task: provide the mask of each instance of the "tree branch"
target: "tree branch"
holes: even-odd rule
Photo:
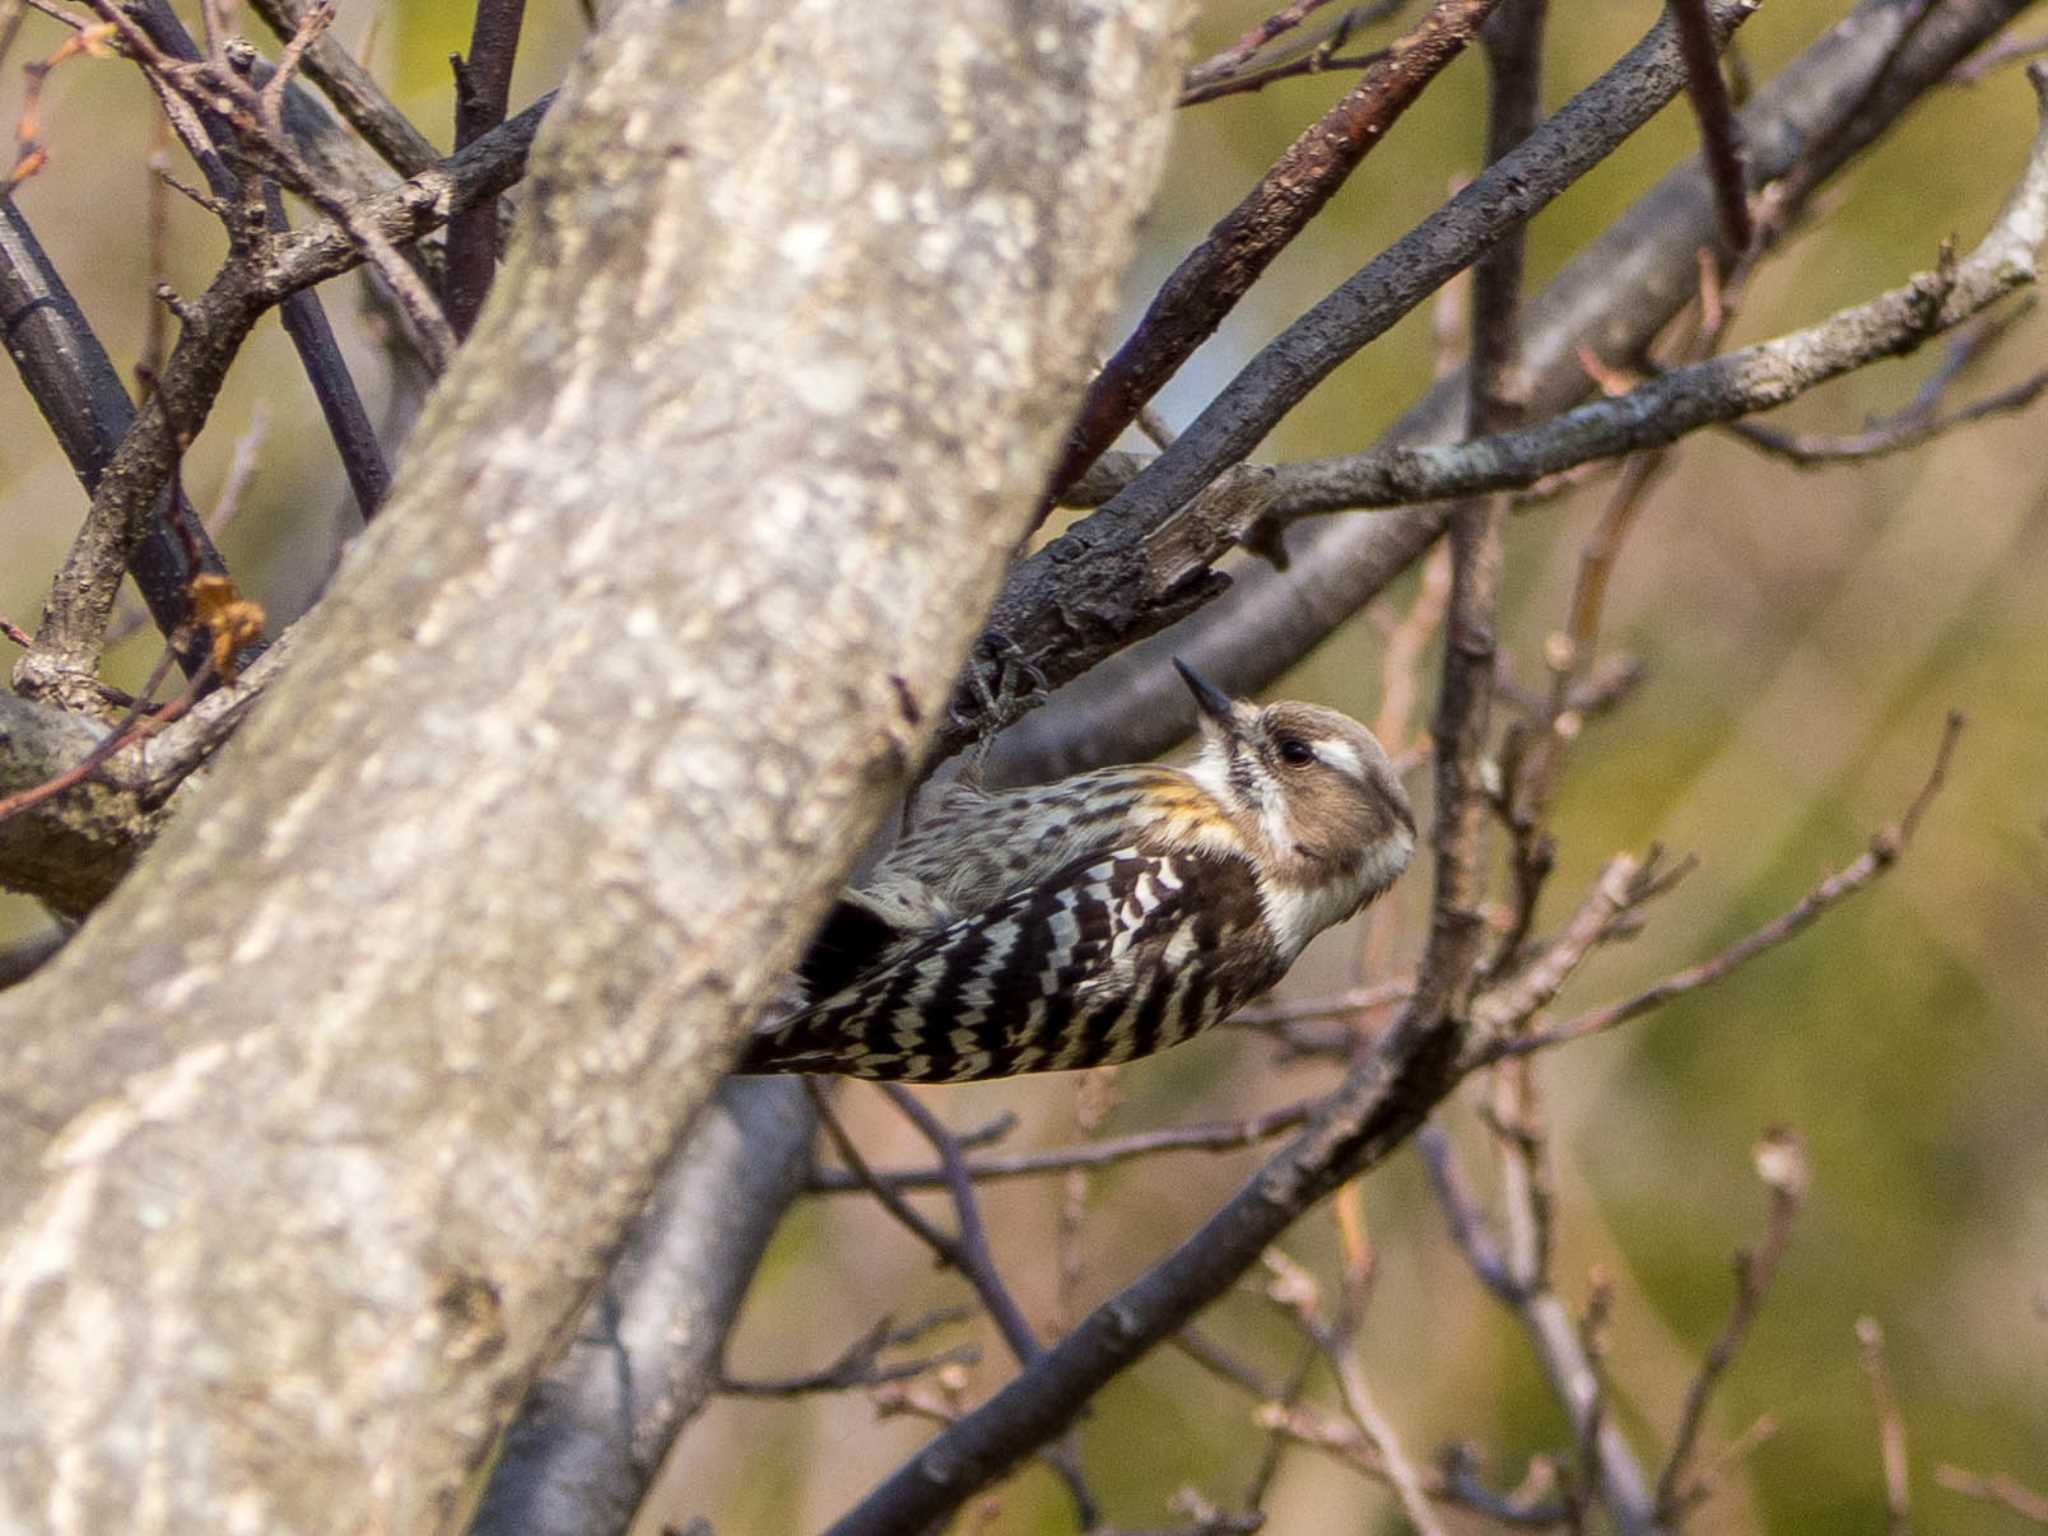
[[[22,380],[89,495],[96,495],[136,417],[136,410],[112,362],[12,196],[0,198],[0,315],[5,317],[7,349],[21,373]],[[188,623],[192,614],[185,589],[196,572],[187,567],[184,545],[156,508],[126,561],[93,579],[108,583],[108,602],[123,573],[132,574],[154,623],[167,638]],[[205,647],[195,640],[179,657],[188,676],[199,666]],[[204,569],[220,574],[226,568],[207,540]],[[185,511],[195,527],[198,518],[187,503]]]
[[[1210,568],[1271,494],[1253,477],[1222,478],[1321,380],[1586,173],[1683,88],[1685,72],[1668,21],[1661,20],[1643,42],[1451,200],[1286,329],[1247,364],[1179,438],[1105,507],[1018,565],[996,606],[990,626],[1054,687],[1198,607],[1228,584]],[[970,687],[954,704],[961,723],[940,735],[944,751],[971,741],[980,715]],[[1754,0],[1718,0],[1714,17],[1723,41],[1754,10]]]
[[[469,56],[452,60],[456,76],[456,150],[464,149],[503,122],[508,108],[511,79],[526,0],[477,0]],[[499,210],[496,197],[480,199],[450,221],[446,264],[447,316],[458,336],[468,335],[489,291],[498,262]]]
[[[1166,661],[1177,653],[1235,692],[1252,693],[1292,665],[1412,564],[1442,531],[1443,508],[1427,504],[1374,519],[1328,519],[1293,530],[1288,573],[1247,565],[1234,570],[1231,592],[1164,637],[1132,646],[999,737],[985,769],[991,783],[1033,782],[1105,763],[1153,756],[1187,735],[1192,712]],[[1760,185],[1801,169],[1787,215],[1946,76],[1953,65],[2005,25],[2026,0],[1937,0],[1931,13],[1923,0],[1864,0],[1753,97],[1741,116],[1753,174]],[[1718,248],[1719,227],[1711,184],[1697,163],[1676,170],[1574,259],[1524,310],[1518,382],[1532,417],[1565,411],[1591,388],[1577,350],[1596,336],[1608,356],[1637,356],[1696,292],[1699,250]],[[1457,377],[1441,383],[1387,435],[1395,443],[1447,442],[1462,429],[1466,384]]]
[[[394,106],[369,73],[331,33],[322,33],[305,52],[303,71],[318,84],[344,118],[403,176],[414,176],[434,165],[440,157],[431,142]],[[282,42],[296,35],[312,7],[311,0],[251,0],[251,6]]]
[[[1413,101],[1468,44],[1499,0],[1437,0],[1428,15],[1317,121],[1301,133],[1255,187],[1175,269],[1158,291],[1130,337],[1105,366],[1087,392],[1062,462],[1052,477],[1048,493],[1055,498],[1132,423],[1140,410],[1219,326],[1262,273],[1327,204]]]
[[[288,235],[257,239],[247,259],[230,259],[203,295],[186,307],[182,331],[154,395],[126,429],[95,483],[92,507],[59,573],[35,648],[16,666],[16,683],[25,693],[71,700],[91,684],[115,590],[137,543],[156,523],[153,511],[181,451],[180,438],[197,434],[242,343],[261,315],[289,294],[351,269],[363,259],[354,238],[335,221],[325,220]],[[524,172],[526,150],[548,102],[544,99],[462,154],[359,206],[352,222],[383,240],[400,243],[436,227],[458,207],[503,188]]]

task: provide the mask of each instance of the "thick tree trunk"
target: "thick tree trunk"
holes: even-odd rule
[[[491,306],[426,415],[386,510],[301,631],[291,669],[136,872],[46,969],[0,1001],[0,1531],[438,1531],[459,1518],[463,1483],[569,1319],[650,1181],[918,753],[1042,484],[1155,173],[1173,87],[1174,1],[968,0],[909,8],[800,0],[680,5],[627,4],[585,57],[537,148],[525,220]]]

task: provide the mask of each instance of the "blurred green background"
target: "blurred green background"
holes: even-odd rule
[[[1611,588],[1605,638],[1646,661],[1649,680],[1621,714],[1592,726],[1569,761],[1555,812],[1562,853],[1544,916],[1557,922],[1606,855],[1656,842],[1702,861],[1635,941],[1596,956],[1563,1000],[1571,1012],[1711,953],[1856,857],[1922,782],[1949,706],[1970,716],[1950,782],[1901,867],[1814,930],[1715,989],[1542,1062],[1558,1201],[1558,1284],[1575,1307],[1596,1265],[1616,1284],[1609,1359],[1619,1419],[1654,1466],[1730,1298],[1729,1251],[1760,1236],[1766,1202],[1749,1151],[1770,1124],[1805,1135],[1814,1185],[1775,1288],[1711,1415],[1708,1454],[1768,1410],[1781,1426],[1692,1522],[1697,1531],[1871,1532],[1885,1521],[1876,1424],[1853,1333],[1861,1315],[1883,1323],[1908,1435],[1916,1518],[1940,1530],[2005,1532],[2022,1522],[1937,1487],[1941,1462],[2048,1486],[2048,534],[2040,411],[1986,422],[1894,459],[1803,474],[1718,434],[1691,439],[1652,492]],[[2011,69],[1935,95],[1826,194],[1827,216],[1765,266],[1729,341],[1736,346],[1812,321],[1930,266],[1942,236],[1975,241],[2016,175],[2034,120],[2031,92]],[[1570,1439],[1514,1323],[1483,1294],[1451,1246],[1411,1153],[1369,1181],[1378,1273],[1362,1343],[1367,1375],[1412,1452],[1472,1439],[1508,1487],[1531,1452],[1568,1450]],[[75,60],[52,76],[42,118],[51,160],[19,202],[124,370],[137,357],[148,302],[144,218],[151,101],[126,65]],[[237,439],[260,427],[254,482],[221,543],[240,581],[284,623],[310,603],[355,517],[289,345],[267,322],[235,372],[186,472],[195,502],[210,506]],[[1479,62],[1460,60],[1159,401],[1182,425],[1253,348],[1438,203],[1451,180],[1475,171],[1483,117]],[[815,1529],[899,1461],[928,1431],[849,1394],[805,1403],[717,1404],[676,1459],[659,1514],[709,1513],[725,1534]],[[875,1321],[959,1300],[964,1290],[864,1199],[803,1203],[780,1235],[731,1353],[735,1375],[771,1375],[820,1366]],[[1103,1396],[1080,1433],[1086,1463],[1119,1525],[1163,1526],[1178,1487],[1228,1505],[1264,1449],[1251,1400],[1170,1353],[1148,1361]],[[1158,280],[1345,82],[1312,78],[1183,113],[1167,183],[1128,286],[1127,324]],[[1095,1302],[1192,1229],[1255,1165],[1246,1153],[1151,1160],[1090,1182],[1078,1303]],[[31,627],[84,499],[10,369],[0,381],[0,614]],[[1124,1072],[1110,1132],[1240,1114],[1326,1087],[1329,1066],[1277,1063],[1268,1041],[1227,1031]],[[1428,386],[1436,345],[1423,311],[1335,375],[1266,445],[1276,458],[1363,447]],[[1510,526],[1503,637],[1518,678],[1537,679],[1605,485],[1523,511]],[[467,46],[466,6],[344,0],[339,26],[433,138],[447,143],[449,53]],[[1543,280],[1694,144],[1684,108],[1673,108],[1532,225],[1531,280]],[[1055,1317],[1061,1179],[996,1185],[986,1197],[998,1257],[1036,1322]],[[1389,1497],[1313,1450],[1293,1450],[1273,1487],[1269,1531],[1339,1533],[1397,1526]],[[1428,891],[1420,868],[1361,932],[1326,936],[1288,985],[1313,996],[1413,956]],[[1605,67],[1655,19],[1649,3],[1554,5],[1545,90],[1552,106]],[[1014,1147],[1074,1138],[1075,1083],[1045,1079],[932,1093],[957,1126],[1015,1111]],[[1841,432],[1904,403],[1937,359],[1932,352],[1842,381],[1779,415],[1774,425]],[[1378,713],[1380,629],[1352,623],[1276,691]],[[1759,80],[1846,12],[1846,0],[1773,0],[1740,34]],[[1207,1323],[1275,1379],[1294,1367],[1299,1340],[1252,1286]],[[555,82],[584,32],[574,4],[531,9],[513,105]],[[961,1528],[1020,1533],[1071,1529],[1057,1483],[1031,1470]],[[323,291],[375,413],[399,408],[354,278]],[[920,1161],[916,1135],[859,1084],[841,1096],[849,1123],[879,1165]],[[2043,321],[2029,318],[1962,383],[1959,400],[2020,380],[2043,363]],[[222,252],[211,217],[174,204],[173,283],[196,291]],[[1268,0],[1211,0],[1193,46],[1206,55],[1266,13]],[[19,111],[21,63],[55,48],[60,30],[32,13],[11,58],[0,110]],[[970,1400],[1006,1379],[1000,1344],[973,1324],[934,1336],[982,1342]],[[1333,1282],[1333,1229],[1319,1212],[1286,1248]],[[1492,1165],[1469,1102],[1446,1120],[1483,1184]],[[145,633],[115,653],[115,680],[137,683],[158,650]],[[42,922],[28,902],[1,898],[0,942]]]

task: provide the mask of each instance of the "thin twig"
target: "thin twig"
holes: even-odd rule
[[[211,659],[201,664],[179,697],[158,710],[148,702],[174,663],[176,654],[168,649],[126,716],[76,766],[28,789],[0,799],[0,822],[86,782],[116,753],[181,716],[201,696],[214,677]]]
[[[1245,32],[1236,42],[1204,61],[1188,69],[1184,78],[1184,89],[1193,89],[1236,74],[1259,52],[1284,33],[1299,26],[1329,0],[1291,0],[1288,4]]]
[[[1404,1454],[1399,1437],[1379,1407],[1358,1365],[1355,1347],[1337,1348],[1330,1356],[1346,1407],[1369,1441],[1384,1457],[1390,1481],[1410,1522],[1422,1536],[1442,1536],[1442,1526],[1436,1521],[1417,1471]]]
[[[1081,1166],[1067,1169],[1058,1216],[1057,1247],[1056,1332],[1070,1330],[1081,1310],[1078,1299],[1086,1261],[1081,1237],[1091,1194],[1089,1170]],[[1107,1067],[1079,1074],[1075,1084],[1074,1108],[1076,1127],[1084,1142],[1093,1140],[1118,1103],[1117,1068]]]
[[[1236,44],[1187,72],[1177,105],[1185,109],[1236,94],[1255,92],[1280,80],[1339,70],[1368,68],[1384,60],[1391,51],[1384,47],[1346,56],[1339,51],[1361,29],[1395,15],[1406,0],[1373,0],[1370,4],[1354,5],[1329,21],[1318,31],[1289,41],[1286,46],[1262,52],[1277,37],[1323,5],[1327,0],[1297,0],[1244,35]]]
[[[1749,1458],[1755,1450],[1775,1437],[1781,1427],[1776,1414],[1764,1412],[1721,1451],[1699,1468],[1676,1498],[1675,1508],[1681,1512],[1689,1511],[1707,1500],[1725,1477]]]
[[[1704,0],[1668,0],[1687,66],[1689,94],[1700,129],[1703,154],[1712,182],[1727,247],[1739,257],[1747,254],[1755,241],[1755,227],[1749,212],[1745,160],[1739,123],[1736,119],[1725,76],[1721,73],[1717,47]]]
[[[875,1176],[834,1111],[828,1096],[814,1078],[806,1077],[803,1081],[820,1121],[838,1156],[847,1166],[861,1187],[873,1194],[889,1213],[949,1266],[958,1269],[957,1246],[951,1238],[932,1225],[891,1186]]]
[[[1178,1151],[1228,1152],[1242,1150],[1308,1122],[1322,1101],[1308,1098],[1238,1121],[1174,1126],[1039,1151],[966,1159],[964,1165],[970,1180],[993,1179],[1062,1173],[1075,1168],[1098,1169],[1137,1158]],[[870,1180],[894,1190],[948,1188],[947,1169],[869,1170],[866,1175],[829,1169],[815,1170],[807,1187],[813,1193],[842,1193],[873,1188]]]
[[[1549,1457],[1532,1457],[1522,1486],[1506,1497],[1495,1493],[1483,1482],[1475,1453],[1470,1445],[1460,1442],[1446,1447],[1439,1458],[1446,1496],[1497,1522],[1520,1527],[1563,1525],[1570,1515],[1565,1503],[1547,1497],[1556,1484],[1555,1467]]]
[[[733,1396],[786,1397],[855,1389],[910,1379],[950,1365],[970,1366],[978,1361],[979,1351],[971,1344],[956,1345],[931,1356],[883,1365],[878,1359],[884,1350],[910,1344],[937,1325],[959,1321],[963,1315],[958,1309],[947,1309],[900,1328],[886,1315],[828,1366],[816,1372],[778,1378],[736,1378],[720,1373],[716,1390]]]
[[[1090,386],[1064,456],[1049,481],[1048,496],[1055,497],[1109,446],[1189,356],[1214,332],[1257,278],[1323,208],[1411,103],[1470,40],[1497,0],[1437,0],[1428,16],[1291,145],[1256,187],[1163,284],[1132,334]]]
[[[1534,1319],[1534,1305],[1552,1283],[1556,1205],[1541,1081],[1524,1063],[1504,1063],[1492,1070],[1489,1097],[1481,1102],[1480,1114],[1490,1130],[1499,1172],[1500,1200],[1505,1220],[1504,1259],[1526,1330]],[[1643,1480],[1630,1453],[1622,1482],[1605,1478],[1604,1496],[1616,1509],[1617,1523],[1632,1530],[1643,1526],[1647,1510],[1637,1491]],[[1539,1353],[1539,1364],[1549,1373],[1551,1390],[1569,1416],[1577,1420],[1577,1397],[1558,1360]],[[1574,1357],[1566,1363],[1573,1379],[1593,1370],[1593,1359]],[[1620,1468],[1617,1456],[1601,1456],[1602,1466]],[[1599,1435],[1598,1425],[1582,1428],[1582,1435]]]
[[[1399,1436],[1376,1402],[1358,1363],[1353,1334],[1360,1320],[1347,1306],[1335,1322],[1324,1317],[1314,1279],[1277,1248],[1268,1250],[1266,1261],[1276,1277],[1267,1295],[1293,1315],[1307,1337],[1319,1347],[1335,1373],[1346,1408],[1368,1445],[1380,1460],[1405,1514],[1421,1536],[1443,1536],[1420,1475],[1405,1454]]]
[[[4,69],[6,59],[11,52],[26,14],[25,0],[0,0],[0,69]]]
[[[1266,1443],[1259,1461],[1247,1485],[1241,1501],[1246,1508],[1256,1510],[1262,1507],[1280,1471],[1293,1442],[1281,1429],[1268,1429]],[[1304,1342],[1302,1350],[1280,1391],[1265,1400],[1277,1404],[1283,1411],[1299,1405],[1306,1391],[1320,1353],[1311,1342]]]
[[[1737,1250],[1733,1263],[1737,1291],[1730,1313],[1690,1384],[1672,1450],[1658,1481],[1657,1505],[1660,1517],[1673,1521],[1685,1508],[1688,1464],[1694,1452],[1713,1391],[1739,1351],[1758,1312],[1790,1238],[1792,1226],[1803,1201],[1808,1181],[1803,1147],[1796,1133],[1781,1127],[1770,1132],[1756,1150],[1754,1162],[1770,1193],[1770,1207],[1765,1237],[1757,1250]]]
[[[1910,1527],[1910,1486],[1904,1425],[1884,1351],[1883,1329],[1876,1319],[1868,1316],[1859,1319],[1856,1325],[1860,1362],[1868,1379],[1878,1423],[1880,1457],[1883,1471],[1889,1536],[1904,1536]]]
[[[235,438],[229,463],[215,497],[211,515],[205,519],[206,532],[216,538],[235,521],[241,510],[248,488],[253,481],[262,447],[268,432],[269,418],[267,408],[260,400],[252,407],[248,426]]]
[[[1028,1368],[1042,1356],[1045,1350],[1001,1276],[990,1249],[966,1161],[958,1139],[907,1087],[885,1082],[882,1090],[937,1152],[955,1210],[958,1233],[947,1258],[975,1290],[1021,1367]],[[1043,1455],[1065,1481],[1082,1529],[1090,1529],[1099,1523],[1099,1504],[1081,1469],[1077,1448],[1070,1444],[1048,1447]]]
[[[1618,854],[1606,862],[1565,928],[1516,972],[1497,981],[1473,1003],[1473,1022],[1480,1042],[1519,1032],[1534,1015],[1552,1001],[1591,951],[1611,935],[1619,921],[1634,910],[1650,891],[1659,871],[1655,854],[1645,858]]]
[[[1212,1338],[1198,1326],[1190,1325],[1171,1336],[1169,1342],[1189,1358],[1218,1377],[1237,1386],[1262,1402],[1277,1401],[1284,1395],[1284,1387],[1266,1378],[1253,1367]]]
[[[1949,1463],[1937,1465],[1934,1474],[1936,1482],[1945,1489],[1965,1497],[2000,1506],[2038,1525],[2048,1526],[2048,1498],[2005,1474],[1979,1475]]]
[[[1237,1012],[1229,1022],[1234,1026],[1260,1030],[1275,1025],[1348,1017],[1403,1001],[1412,988],[1414,980],[1410,977],[1359,986],[1331,995],[1253,1004]]]
[[[1323,73],[1371,68],[1384,62],[1391,53],[1390,49],[1380,48],[1349,55],[1339,54],[1332,44],[1325,44],[1298,57],[1235,76],[1213,85],[1185,92],[1176,103],[1182,107],[1192,107],[1235,95],[1254,93],[1282,80]]]
[[[1909,419],[1904,413],[1854,434],[1786,434],[1752,421],[1740,420],[1725,423],[1725,429],[1744,441],[1803,469],[1863,461],[1918,447],[1953,430],[1995,416],[2014,413],[2028,408],[2048,390],[2048,370],[2042,370],[2020,383],[1947,413]]]
[[[304,51],[303,70],[320,87],[339,112],[400,175],[413,176],[433,165],[439,157],[434,147],[376,85],[375,78],[330,34],[322,34]],[[310,0],[249,0],[280,41],[288,41],[298,33],[311,6]]]
[[[145,329],[137,372],[160,373],[165,356],[168,306],[156,297],[169,289],[169,188],[161,176],[153,175],[149,180],[147,196],[147,222],[148,284],[151,297],[145,308]],[[159,115],[151,125],[152,142],[149,162],[152,170],[160,170],[167,162],[170,139],[169,119]]]
[[[1416,1135],[1416,1146],[1428,1174],[1433,1192],[1444,1212],[1454,1242],[1481,1283],[1503,1303],[1512,1306],[1521,1298],[1521,1290],[1514,1280],[1467,1180],[1453,1154],[1448,1135],[1437,1118]]]
[[[1255,1421],[1280,1440],[1324,1451],[1375,1482],[1390,1484],[1389,1469],[1355,1422],[1299,1400],[1295,1387],[1266,1379],[1260,1372],[1192,1326],[1173,1336],[1169,1342],[1206,1370],[1258,1400]],[[1492,1494],[1469,1475],[1462,1478],[1448,1469],[1438,1474],[1417,1468],[1415,1476],[1430,1499],[1463,1506],[1505,1524],[1536,1527],[1555,1526],[1564,1519],[1561,1505],[1542,1502],[1543,1488],[1531,1488],[1505,1500]],[[1311,1339],[1303,1357],[1308,1364],[1321,1357],[1322,1350]]]
[[[1578,1475],[1567,1490],[1567,1503],[1574,1531],[1583,1529],[1583,1516],[1594,1489],[1608,1487],[1606,1456],[1615,1443],[1607,1433],[1605,1379],[1601,1368],[1604,1360],[1607,1328],[1613,1300],[1613,1282],[1606,1270],[1597,1266],[1590,1275],[1587,1302],[1576,1333],[1579,1352],[1586,1365],[1586,1404],[1578,1423]],[[1617,1521],[1624,1516],[1616,1510]]]
[[[899,1084],[882,1084],[884,1093],[938,1153],[945,1183],[954,1204],[959,1231],[942,1254],[975,1289],[1020,1364],[1028,1365],[1043,1353],[1043,1347],[999,1274],[992,1257],[968,1169],[956,1138],[914,1094]]]
[[[1633,996],[1561,1023],[1507,1040],[1495,1040],[1481,1054],[1487,1060],[1525,1054],[1617,1028],[1689,992],[1718,982],[1757,956],[1796,936],[1839,902],[1859,892],[1890,869],[1910,845],[1919,821],[1944,783],[1952,753],[1965,721],[1961,712],[1949,712],[1932,771],[1899,821],[1875,833],[1866,852],[1844,872],[1826,877],[1786,913],[1755,930],[1711,958],[1666,977]]]
[[[1597,1331],[1574,1323],[1551,1283],[1551,1203],[1534,1084],[1525,1077],[1508,1073],[1497,1077],[1495,1102],[1489,1122],[1500,1150],[1506,1241],[1494,1236],[1466,1184],[1447,1136],[1432,1126],[1419,1141],[1439,1202],[1443,1205],[1457,1246],[1487,1289],[1512,1311],[1573,1431],[1586,1479],[1573,1485],[1565,1512],[1582,1524],[1589,1483],[1596,1486],[1619,1530],[1648,1533],[1659,1529],[1652,1494],[1630,1446],[1605,1414],[1597,1367]]]

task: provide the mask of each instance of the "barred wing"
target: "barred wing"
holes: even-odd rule
[[[1214,1023],[1277,980],[1280,967],[1266,930],[1253,871],[1241,857],[1202,852],[1149,853],[1129,846],[1075,860],[1044,879],[948,925],[752,1042],[739,1071],[819,1072],[911,1081],[957,1081],[1116,1063],[1161,1050]]]

